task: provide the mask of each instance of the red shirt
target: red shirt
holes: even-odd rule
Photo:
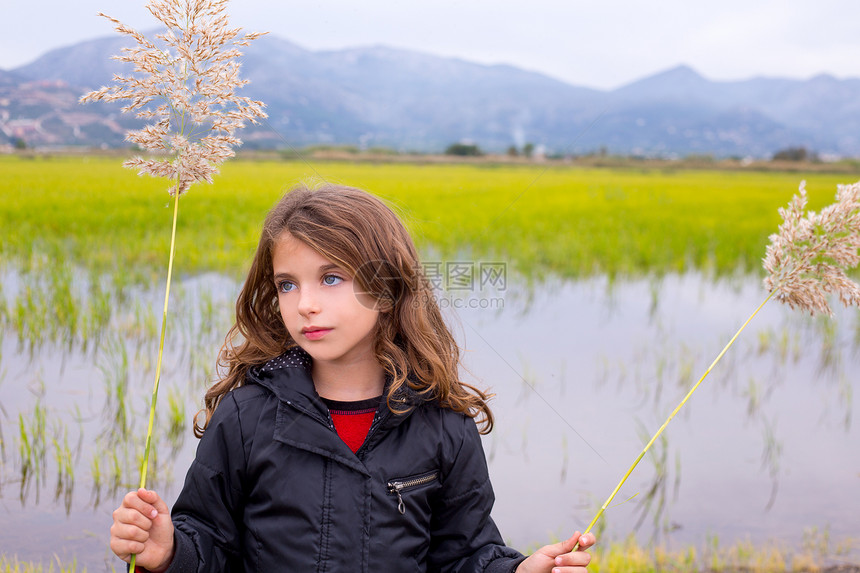
[[[340,437],[355,454],[363,444],[383,396],[374,398],[351,402],[336,401],[322,398],[328,408],[337,432]]]

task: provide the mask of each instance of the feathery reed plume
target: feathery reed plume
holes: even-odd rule
[[[845,306],[860,305],[860,286],[848,278],[846,270],[857,266],[860,261],[860,182],[849,185],[839,185],[835,202],[822,210],[820,214],[809,212],[804,218],[804,208],[808,204],[804,181],[787,207],[779,210],[784,222],[780,225],[778,234],[771,235],[763,265],[768,274],[764,280],[765,289],[776,293],[777,300],[810,313],[833,314],[827,299],[827,294],[836,293]]]
[[[114,75],[115,85],[103,87],[82,97],[80,102],[131,100],[121,111],[135,113],[137,117],[155,121],[139,130],[128,131],[126,139],[154,153],[157,157],[136,157],[125,162],[124,166],[152,176],[169,178],[173,184],[167,192],[174,197],[173,219],[162,322],[145,449],[140,471],[140,487],[145,488],[165,340],[169,296],[174,258],[179,199],[194,183],[204,181],[211,183],[219,165],[234,155],[233,147],[242,143],[233,133],[248,121],[253,123],[266,116],[261,102],[238,96],[235,92],[248,82],[239,78],[239,48],[263,34],[249,33],[239,37],[240,29],[228,27],[227,0],[147,0],[147,10],[168,29],[155,37],[164,48],[114,18],[100,14],[115,24],[115,30],[134,39],[138,46],[123,49],[123,54],[113,58],[134,65],[134,75]],[[133,554],[129,568],[134,571],[136,558]]]
[[[153,176],[165,177],[175,182],[169,193],[182,195],[194,182],[205,181],[211,183],[220,163],[234,155],[233,148],[242,142],[232,134],[247,121],[254,123],[266,116],[261,102],[238,96],[235,91],[248,83],[239,78],[239,48],[264,34],[249,33],[239,37],[240,28],[228,28],[226,9],[228,0],[149,0],[146,7],[153,16],[166,26],[167,31],[154,37],[163,44],[163,48],[113,17],[98,13],[115,24],[115,30],[134,39],[138,46],[122,49],[123,54],[112,58],[134,65],[135,75],[114,75],[115,85],[106,86],[84,95],[80,102],[131,100],[121,111],[135,113],[137,117],[155,121],[142,129],[129,131],[125,138],[145,149],[167,156],[159,159],[136,157],[125,162],[125,166]]]
[[[817,214],[813,212],[803,213],[807,202],[805,182],[801,182],[798,195],[794,195],[787,208],[778,209],[783,220],[778,233],[771,235],[763,265],[768,274],[763,283],[768,292],[767,296],[738,330],[649,441],[604,503],[583,533],[590,532],[638,464],[668,425],[752,320],[771,298],[813,314],[817,312],[833,315],[827,300],[829,294],[836,293],[845,306],[860,306],[860,286],[848,278],[847,271],[860,264],[860,182],[850,185],[839,185],[835,202]]]

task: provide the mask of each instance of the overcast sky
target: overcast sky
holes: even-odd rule
[[[598,88],[613,88],[680,64],[688,64],[711,80],[744,79],[755,76],[806,78],[825,72],[841,78],[860,77],[860,0],[650,0],[399,0],[233,0],[230,5],[231,23],[251,31],[267,31],[313,50],[381,44],[485,63],[507,63],[556,77],[573,84]],[[29,62],[51,49],[114,33],[109,22],[95,15],[100,10],[144,31],[158,24],[144,8],[145,0],[0,0],[0,68],[7,70]]]

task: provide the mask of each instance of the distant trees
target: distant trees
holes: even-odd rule
[[[507,155],[511,157],[517,157],[521,154],[527,158],[532,158],[535,150],[535,146],[532,142],[528,142],[523,145],[522,150],[518,149],[516,145],[512,145],[508,147],[507,151]]]
[[[445,155],[462,156],[471,156],[475,157],[484,155],[484,153],[477,144],[461,142],[450,144],[444,151]],[[544,153],[543,148],[537,148],[535,144],[531,142],[527,142],[520,148],[514,144],[507,147],[506,154],[510,157],[524,157],[530,159],[535,157],[536,153],[543,158]]]
[[[794,162],[815,161],[820,160],[816,152],[807,150],[803,145],[798,147],[788,147],[775,152],[772,159],[774,161],[790,161]]]
[[[444,153],[447,155],[462,156],[482,156],[483,153],[477,144],[455,143],[450,145],[446,148]]]
[[[523,153],[525,157],[530,158],[532,157],[534,152],[535,146],[532,142],[527,142],[523,147]]]

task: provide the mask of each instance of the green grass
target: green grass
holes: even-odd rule
[[[225,165],[214,186],[196,186],[181,200],[176,269],[182,274],[210,270],[240,276],[251,258],[265,213],[284,191],[298,181],[316,178],[363,187],[387,199],[402,215],[422,250],[434,257],[479,257],[505,261],[522,274],[533,278],[549,274],[573,278],[605,273],[614,276],[637,276],[699,269],[724,274],[757,270],[768,238],[780,221],[776,210],[787,203],[804,175],[798,173],[637,169],[615,170],[533,165],[427,165],[320,162],[234,161]],[[165,182],[123,170],[120,158],[72,157],[21,158],[10,156],[0,158],[0,257],[26,270],[33,261],[54,261],[64,255],[75,265],[97,272],[109,271],[115,282],[149,280],[166,267],[171,215]],[[814,173],[806,176],[813,209],[832,201],[838,183],[852,182],[852,176]]]
[[[814,527],[804,530],[799,542],[791,544],[774,540],[754,544],[749,540],[740,540],[730,544],[721,543],[718,537],[710,535],[700,547],[692,544],[670,547],[663,543],[642,544],[632,535],[622,540],[609,539],[598,533],[598,543],[588,551],[593,557],[587,569],[593,573],[683,573],[699,572],[718,573],[790,573],[832,571],[851,573],[860,571],[860,564],[857,560],[857,539],[844,537],[834,542],[827,528],[821,529]],[[523,551],[528,554],[538,548],[538,544]]]
[[[0,554],[0,573],[82,573],[86,571],[86,568],[80,568],[74,560],[70,563],[62,563],[57,557],[56,562],[50,562],[46,565],[40,563],[23,561],[19,561],[16,557]]]
[[[669,572],[688,573],[692,572],[727,573],[798,573],[803,572],[816,573],[826,570],[848,573],[860,571],[860,565],[853,556],[858,542],[850,537],[833,542],[827,529],[810,528],[804,531],[801,542],[791,546],[775,542],[768,542],[755,546],[749,541],[739,541],[731,545],[722,545],[717,537],[710,536],[702,548],[691,545],[670,549],[663,545],[642,545],[632,536],[622,541],[601,540],[591,551],[592,561],[588,569],[594,573],[648,573]],[[0,553],[0,573],[73,573],[83,570],[75,562],[63,563],[57,558],[47,565],[20,561],[16,558]],[[528,554],[538,547],[525,549]]]

